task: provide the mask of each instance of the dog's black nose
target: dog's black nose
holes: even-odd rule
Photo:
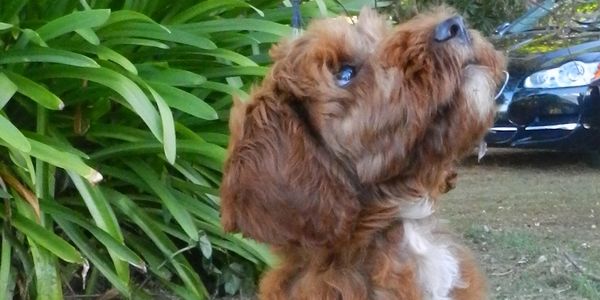
[[[455,38],[460,40],[463,42],[470,42],[470,38],[462,17],[458,16],[455,16],[444,21],[436,26],[434,34],[435,41],[440,42],[444,42]]]

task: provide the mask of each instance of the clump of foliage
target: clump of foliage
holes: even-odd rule
[[[228,137],[227,119],[232,97],[246,98],[249,87],[265,74],[270,44],[291,33],[289,25],[291,10],[287,1],[263,0],[248,2],[237,0],[114,0],[1,0],[0,5],[0,185],[2,236],[0,254],[0,299],[62,299],[64,295],[93,294],[113,291],[127,298],[162,298],[152,293],[162,292],[186,299],[200,299],[251,288],[261,270],[273,262],[267,248],[238,235],[224,234],[220,226],[218,190]],[[307,1],[301,5],[305,18],[335,14],[336,4],[329,1]]]
[[[502,0],[498,1],[476,0],[410,0],[390,1],[378,0],[381,6],[388,7],[394,17],[399,20],[404,20],[421,11],[429,7],[442,4],[446,4],[454,7],[463,15],[468,19],[470,24],[475,28],[487,34],[491,34],[497,26],[505,22],[510,22],[522,14],[525,10],[527,1],[523,0]]]

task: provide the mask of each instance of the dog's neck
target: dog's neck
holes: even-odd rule
[[[375,254],[382,253],[383,249],[397,249],[390,253],[402,253],[402,256],[392,258],[393,263],[404,264],[414,267],[415,279],[420,288],[424,300],[448,300],[453,289],[457,287],[464,287],[465,283],[461,279],[459,259],[455,256],[451,239],[441,230],[437,220],[434,216],[434,203],[428,196],[423,198],[383,201],[365,211],[355,229],[352,241],[345,245],[338,247],[329,247],[305,249],[307,251],[288,251],[291,249],[279,249],[279,253],[288,260],[296,262],[299,270],[333,270],[338,273],[348,272],[348,266],[352,266],[356,272],[376,272],[368,268],[374,260],[383,259]],[[336,270],[337,266],[344,266],[344,270]]]

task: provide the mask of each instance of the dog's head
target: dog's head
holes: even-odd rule
[[[370,198],[393,196],[399,198],[435,192],[456,160],[472,149],[491,123],[494,105],[493,98],[504,67],[503,57],[477,32],[467,28],[463,20],[449,9],[441,8],[394,27],[369,9],[362,10],[355,26],[340,18],[316,21],[298,39],[282,42],[271,50],[274,65],[260,87],[253,91],[251,102],[237,103],[233,108],[230,123],[231,131],[230,156],[225,169],[222,190],[222,220],[226,231],[240,231],[258,240],[272,244],[329,245],[348,239],[361,209]]]

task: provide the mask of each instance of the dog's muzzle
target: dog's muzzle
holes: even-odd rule
[[[444,21],[437,25],[434,31],[434,40],[437,42],[444,42],[452,40],[457,40],[463,43],[471,44],[471,39],[465,24],[463,18],[459,16],[455,16]]]

